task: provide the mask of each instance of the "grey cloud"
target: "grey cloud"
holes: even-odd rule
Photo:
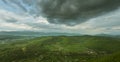
[[[34,28],[42,29],[53,30],[63,30],[64,28],[59,25],[52,24],[48,24],[36,23],[24,23],[26,24],[33,27]]]
[[[9,23],[16,23],[18,21],[15,19],[6,19],[5,21]]]
[[[116,27],[120,26],[120,20],[119,22],[120,18],[120,12],[119,14],[120,10],[120,9],[117,11],[113,12],[110,14],[105,15],[105,16],[94,18],[96,20],[91,20],[92,23],[91,24],[93,27],[98,28],[105,27],[103,28],[107,28],[110,27],[108,28]]]
[[[39,6],[40,6],[41,9],[42,7],[42,11],[45,16],[46,17],[47,17],[49,22],[54,23],[58,23],[71,25],[75,25],[86,21],[91,18],[107,13],[118,8],[119,5],[120,7],[120,0],[42,0]],[[72,23],[74,24],[71,24]]]
[[[94,17],[96,17],[107,13],[116,9],[120,6],[120,0],[2,0],[7,4],[14,3],[16,5],[20,7],[21,7],[21,9],[25,11],[26,13],[27,11],[30,15],[34,15],[33,14],[39,17],[39,16],[43,15],[42,16],[47,18],[50,23],[63,24],[70,25],[74,25],[85,22],[86,21]],[[32,9],[27,9],[30,8]]]

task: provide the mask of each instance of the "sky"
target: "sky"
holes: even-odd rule
[[[29,31],[46,32],[62,32],[73,33],[90,34],[107,34],[120,35],[120,0],[0,0],[0,31]]]

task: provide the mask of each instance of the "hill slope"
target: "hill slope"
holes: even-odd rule
[[[4,49],[3,47],[0,47],[0,61],[3,62],[87,62],[91,60],[91,59],[95,59],[99,57],[100,57],[114,53],[119,52],[120,50],[120,46],[119,48],[120,43],[120,39],[118,38],[105,37],[99,36],[68,36],[70,37],[62,36],[58,36],[54,37],[43,37],[37,38],[30,40],[26,40],[26,43],[25,41],[24,43],[25,39],[22,43],[22,41],[20,42],[16,42],[4,45]]]
[[[120,52],[118,52],[108,55],[106,55],[102,57],[100,57],[91,61],[92,62],[120,62]]]

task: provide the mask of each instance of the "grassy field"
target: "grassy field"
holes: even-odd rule
[[[19,40],[15,40],[11,42],[10,38],[9,41],[6,43],[0,43],[0,62],[120,62],[120,38],[105,37],[101,36],[51,36],[47,37],[43,37],[31,38]],[[5,40],[0,40],[0,42],[3,42]]]

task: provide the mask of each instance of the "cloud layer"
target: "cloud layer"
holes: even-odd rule
[[[96,16],[102,15],[118,8],[119,5],[120,7],[120,0],[113,0],[115,1],[111,0],[43,0],[39,3],[41,4],[39,5],[43,13],[47,17],[49,22],[54,23],[58,23],[70,25],[74,25],[87,21],[87,20],[92,18],[94,17],[98,17]]]
[[[60,24],[73,25],[75,25],[86,21],[94,17],[95,17],[106,14],[107,13],[116,9],[120,6],[120,0],[113,0],[115,1],[111,0],[34,0],[36,1],[32,0],[2,0],[4,4],[5,3],[7,5],[8,5],[12,8],[16,9],[20,9],[20,12],[24,12],[22,13],[26,12],[37,17],[42,16],[48,19],[48,22]],[[19,10],[15,10],[18,11],[19,13]]]
[[[83,0],[0,0],[0,31],[4,31],[9,30],[13,31],[15,30],[20,31],[24,30],[33,31],[52,32],[65,32],[78,33],[93,34],[102,33],[106,33],[115,34],[113,33],[119,34],[120,28],[120,0]]]

